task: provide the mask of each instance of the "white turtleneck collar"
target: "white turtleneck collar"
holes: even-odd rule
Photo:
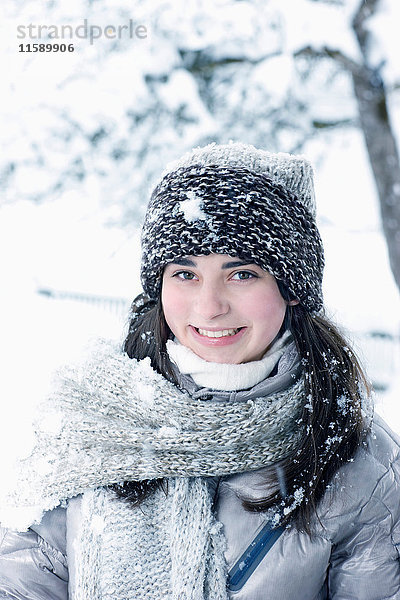
[[[190,375],[197,385],[215,390],[235,391],[248,389],[258,384],[269,375],[283,354],[292,337],[290,331],[286,331],[268,350],[261,360],[238,364],[230,364],[209,362],[201,358],[188,348],[182,345],[176,340],[168,340],[166,345],[169,356],[182,374]]]

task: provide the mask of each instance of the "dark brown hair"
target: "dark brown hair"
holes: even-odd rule
[[[370,393],[370,388],[357,358],[340,332],[324,315],[312,315],[299,304],[294,306],[288,305],[281,332],[288,328],[292,332],[302,364],[305,384],[305,401],[301,419],[304,432],[296,451],[278,464],[265,470],[269,494],[257,501],[242,497],[243,508],[252,512],[265,512],[273,510],[280,523],[294,522],[298,528],[311,533],[310,525],[316,514],[317,506],[337,470],[353,457],[363,440],[366,428],[362,415],[362,399]],[[166,349],[166,342],[171,334],[164,318],[161,301],[150,301],[141,294],[132,304],[128,331],[124,344],[124,350],[130,358],[142,359],[149,356],[152,367],[172,382],[177,383]],[[138,482],[126,482],[121,485],[112,486],[118,496],[138,505],[155,489],[166,485],[163,479]],[[278,282],[281,294],[287,301],[292,299],[282,283]]]

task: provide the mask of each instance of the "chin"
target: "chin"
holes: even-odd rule
[[[223,364],[238,364],[242,361],[229,357],[226,353],[220,353],[214,352],[216,353],[199,352],[193,349],[192,350],[195,354],[204,360],[208,362],[218,363]]]

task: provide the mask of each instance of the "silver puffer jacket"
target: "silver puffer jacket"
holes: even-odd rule
[[[318,509],[319,520],[312,538],[291,528],[272,532],[266,528],[262,515],[244,511],[239,497],[241,493],[254,498],[262,494],[263,470],[218,479],[210,478],[209,483],[215,498],[218,519],[223,523],[227,544],[226,557],[230,574],[230,597],[234,600],[400,600],[400,440],[380,418],[376,417],[367,445],[359,450],[353,461],[347,464],[338,472]],[[45,514],[42,522],[23,534],[0,528],[0,600],[68,600],[68,581],[74,578],[74,525],[80,502],[78,497],[71,500],[67,507],[59,507]],[[265,381],[265,395],[287,387],[298,368],[296,361],[286,354],[276,374]],[[182,378],[182,383],[193,395],[206,396],[208,391],[197,387],[189,378]],[[218,392],[218,397],[230,397],[233,401],[248,398],[252,390],[241,392]]]

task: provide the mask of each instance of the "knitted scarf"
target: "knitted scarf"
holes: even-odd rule
[[[42,407],[35,425],[35,442],[29,456],[19,461],[15,469],[15,479],[0,495],[0,522],[5,526],[22,530],[39,521],[44,511],[52,509],[66,499],[82,494],[79,522],[74,548],[76,554],[77,574],[70,593],[73,600],[132,600],[137,599],[194,600],[227,599],[223,533],[213,514],[206,476],[220,476],[257,469],[283,459],[296,446],[300,432],[297,424],[304,403],[303,380],[299,380],[286,390],[245,402],[207,402],[192,398],[153,370],[148,359],[138,361],[130,359],[113,344],[101,341],[91,359],[77,366],[64,368],[59,374],[54,392]],[[123,481],[161,478],[168,477],[168,495],[159,489],[137,509],[117,498],[106,486]]]

